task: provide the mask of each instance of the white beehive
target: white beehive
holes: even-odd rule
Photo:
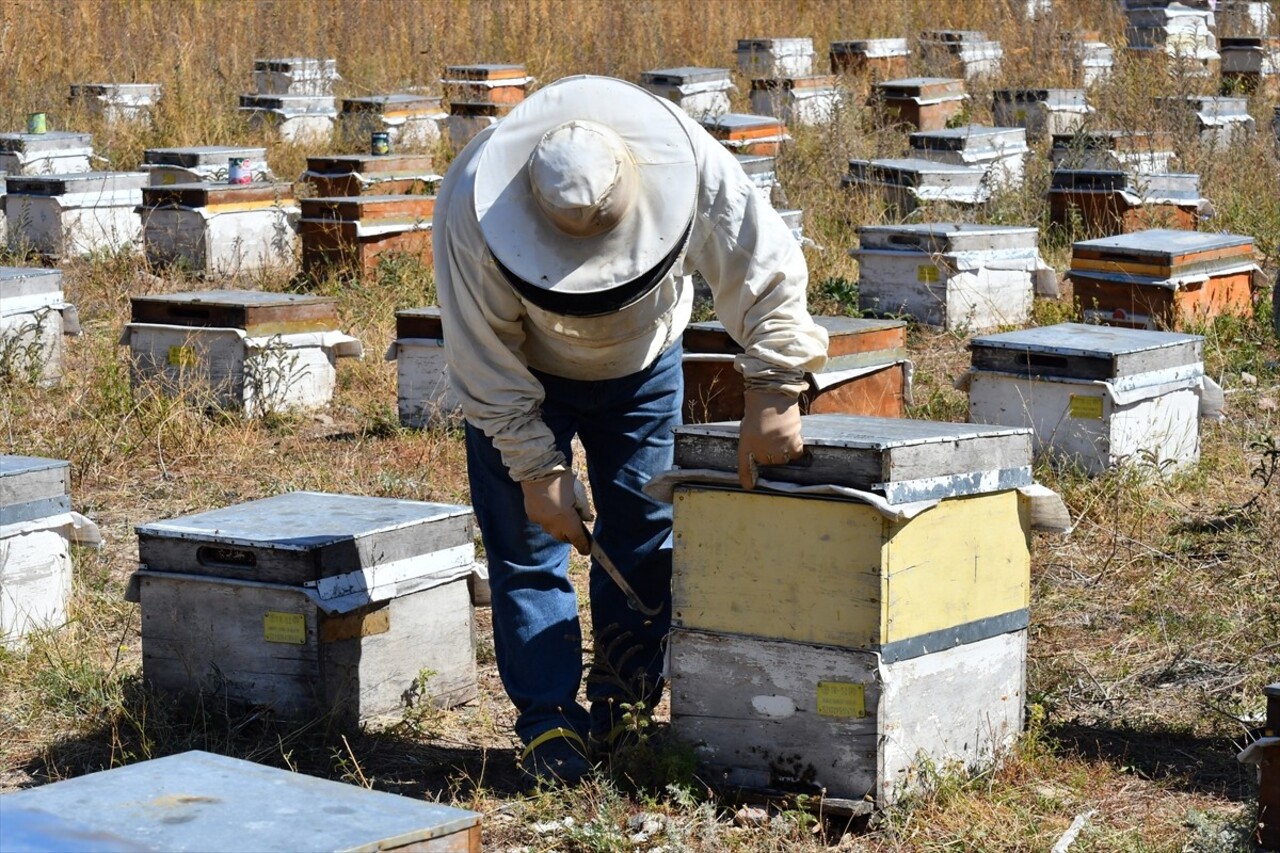
[[[730,95],[735,89],[728,69],[684,66],[641,72],[640,85],[647,90],[676,104],[687,114],[699,120],[706,116],[717,116],[731,111]]]
[[[1216,29],[1219,36],[1266,34],[1274,31],[1277,19],[1271,3],[1254,0],[1221,0],[1215,9]]]
[[[1180,3],[1170,3],[1162,6],[1148,4],[1138,7],[1126,8],[1125,13],[1127,18],[1126,35],[1129,50],[1139,54],[1157,54],[1179,63],[1187,75],[1209,76],[1214,70],[1213,66],[1220,58],[1216,50],[1216,40],[1213,32],[1214,14],[1210,8],[1196,8]]]
[[[80,334],[77,310],[64,299],[61,270],[40,268],[0,267],[0,373],[8,382],[27,377],[43,385],[54,385],[62,376],[63,336]]]
[[[1021,186],[1024,177],[1026,160],[1030,152],[1026,139],[1026,130],[1020,127],[991,127],[970,125],[942,130],[913,132],[910,137],[912,156],[937,162],[979,167],[984,170],[986,185],[991,188],[1009,188]]]
[[[1085,89],[1005,89],[993,92],[993,120],[998,126],[1026,128],[1027,138],[1036,139],[1048,136],[1073,133],[1082,128],[1089,115],[1095,111],[1087,103]]]
[[[989,199],[990,191],[985,169],[977,166],[968,166],[937,162],[919,158],[867,160],[849,160],[849,172],[841,178],[843,186],[880,193],[888,206],[905,215],[926,204],[941,202],[963,207],[973,207],[984,203]]]
[[[1151,465],[1164,472],[1192,465],[1199,459],[1199,422],[1203,400],[1221,402],[1221,393],[1204,374],[1202,336],[1074,323],[1068,323],[974,338],[970,345],[973,365],[968,377],[971,422],[1032,427],[1036,451],[1096,475],[1120,464]]]
[[[334,84],[342,79],[337,70],[335,59],[309,58],[292,58],[264,59],[254,60],[253,77],[256,92],[260,94],[322,96],[332,96]]]
[[[954,30],[925,31],[919,40],[921,56],[927,72],[938,76],[959,76],[971,81],[991,77],[999,73],[1003,55],[1003,51],[998,41],[988,39],[985,33],[978,31]]]
[[[1256,123],[1248,109],[1248,98],[1242,97],[1188,95],[1184,97],[1159,98],[1157,102],[1162,105],[1176,122],[1190,124],[1193,131],[1198,133],[1201,143],[1214,150],[1223,151],[1236,144],[1245,142],[1256,129]]]
[[[1087,88],[1110,78],[1114,65],[1114,50],[1109,44],[1099,41],[1073,41],[1066,48],[1069,52],[1069,57],[1079,84]]]
[[[386,359],[397,363],[398,411],[400,423],[407,427],[420,429],[435,425],[457,423],[460,418],[460,406],[450,384],[447,360],[445,356],[440,308],[428,307],[396,311],[396,337],[386,354]]]
[[[798,77],[812,75],[814,50],[812,38],[804,37],[783,38],[756,38],[738,39],[735,51],[740,72],[751,79]]]
[[[32,251],[55,258],[88,254],[100,250],[111,251],[136,245],[142,235],[136,213],[148,175],[144,172],[85,172],[72,174],[8,177],[5,204],[8,246],[15,251]]]
[[[327,141],[333,133],[338,113],[335,99],[331,96],[315,95],[245,94],[240,96],[239,112],[245,117],[251,128],[269,130],[277,135],[281,141],[302,144],[313,144]]]
[[[253,415],[322,408],[331,402],[336,383],[336,359],[363,356],[360,341],[338,331],[334,300],[317,296],[224,290],[132,297],[132,317],[119,342],[130,347],[132,380],[136,384],[153,384],[166,394],[188,396],[196,402]]]
[[[141,169],[150,173],[150,185],[156,186],[202,182],[225,182],[228,176],[229,159],[240,158],[245,161],[254,181],[271,181],[275,178],[266,162],[266,148],[253,146],[227,146],[215,145],[185,147],[145,149]]]
[[[1050,159],[1055,169],[1118,170],[1136,174],[1167,174],[1175,157],[1172,140],[1168,135],[1118,130],[1078,130],[1080,131],[1052,135]]]
[[[1035,290],[1047,290],[1051,270],[1039,256],[1037,228],[1031,227],[983,225],[964,223],[934,223],[909,225],[866,226],[859,228],[860,247],[849,252],[859,263],[859,307],[875,315],[910,316],[923,324],[955,331],[991,329],[1003,325],[1021,325],[1028,321]]]
[[[338,122],[339,135],[350,144],[356,144],[368,150],[373,132],[386,132],[392,151],[401,148],[425,148],[433,145],[441,139],[441,125],[448,114],[441,106],[442,96],[410,93],[396,93],[342,99]]]
[[[737,154],[735,157],[760,194],[762,199],[772,207],[774,190],[777,184],[776,157],[769,155],[759,155]]]
[[[812,75],[803,77],[758,79],[751,82],[750,100],[753,113],[775,116],[787,124],[814,125],[830,121],[838,110],[842,97],[833,75]]]
[[[70,100],[81,105],[90,113],[100,117],[109,125],[119,122],[150,120],[153,107],[157,104],[162,94],[162,87],[158,84],[136,83],[83,83],[70,85]]]
[[[52,131],[41,134],[13,133],[0,133],[0,170],[12,177],[27,175],[67,174],[91,171],[90,159],[93,154],[91,134],[60,131]]]

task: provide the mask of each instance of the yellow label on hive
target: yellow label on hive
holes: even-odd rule
[[[276,611],[267,611],[264,615],[264,638],[267,642],[293,644],[301,645],[306,643],[306,630],[305,617],[301,614]]]
[[[819,682],[817,686],[817,710],[819,715],[833,717],[852,717],[861,718],[866,716],[865,701],[865,689],[863,684],[844,682]]]
[[[917,268],[917,281],[925,283],[934,283],[939,281],[939,271],[935,265],[919,265]]]
[[[1102,419],[1104,415],[1103,400],[1101,396],[1071,395],[1069,406],[1070,417],[1080,419]]]
[[[197,362],[197,356],[194,347],[186,346],[175,346],[168,347],[167,356],[167,362],[169,366],[182,367],[187,367],[194,366]]]

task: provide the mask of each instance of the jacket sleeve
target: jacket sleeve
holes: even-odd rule
[[[745,348],[735,362],[747,389],[780,390],[795,396],[806,388],[805,371],[819,371],[826,362],[827,332],[814,323],[806,308],[808,269],[797,240],[773,207],[766,203],[732,154],[692,119],[685,119],[700,168],[699,207],[689,250],[691,264],[705,277],[713,293],[716,314],[729,334]]]
[[[444,327],[444,346],[449,366],[450,381],[466,419],[492,439],[515,481],[536,479],[562,469],[568,462],[556,448],[553,434],[539,416],[545,394],[542,385],[530,372],[520,350],[524,339],[523,306],[497,268],[486,247],[471,201],[475,154],[483,140],[479,137],[460,155],[439,190],[433,229],[433,247],[437,291]]]

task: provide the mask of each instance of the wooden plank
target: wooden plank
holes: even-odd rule
[[[871,373],[826,387],[815,393],[808,391],[801,395],[801,414],[853,414],[893,418],[904,417],[907,385],[906,364],[894,364]]]
[[[198,208],[215,205],[278,201],[282,203],[293,200],[292,184],[282,182],[256,182],[240,185],[207,183],[174,184],[165,186],[147,186],[142,188],[143,207],[170,205]]]
[[[351,221],[374,222],[391,219],[430,219],[434,212],[436,196],[431,195],[362,195],[350,197],[320,197],[301,200],[302,217],[310,217]]]
[[[354,173],[365,175],[381,175],[391,173],[412,173],[423,174],[430,173],[434,167],[433,159],[430,155],[406,153],[397,153],[385,155],[357,154],[312,156],[307,158],[307,170],[312,172],[339,175]]]
[[[1183,329],[1224,314],[1244,316],[1251,310],[1252,290],[1252,275],[1249,270],[1229,275],[1210,277],[1208,281],[1191,283],[1175,289],[1134,283],[1117,282],[1077,275],[1071,276],[1075,298],[1083,310],[1094,310],[1113,315],[1114,320],[1124,323],[1133,315],[1150,317],[1157,327],[1163,329]]]

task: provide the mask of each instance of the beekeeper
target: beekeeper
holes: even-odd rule
[[[695,269],[711,286],[716,314],[745,352],[736,359],[746,387],[739,453],[740,476],[750,488],[756,465],[781,464],[802,454],[797,396],[825,359],[827,336],[806,311],[807,267],[794,236],[726,149],[673,105],[629,83],[605,77],[575,76],[542,88],[477,137],[453,161],[439,190],[434,219],[435,270],[450,377],[464,414],[471,497],[489,564],[495,651],[500,677],[518,712],[515,730],[525,745],[519,764],[536,779],[573,784],[619,740],[624,703],[652,710],[662,691],[662,650],[670,622],[672,508],[643,494],[645,482],[673,464],[673,434],[682,409],[681,335],[691,316]],[[593,558],[589,583],[595,659],[586,687],[589,711],[576,700],[584,673],[578,599],[568,576],[570,548],[589,554],[591,536],[654,616],[629,607],[627,597]],[[585,491],[574,469],[571,439],[580,439],[596,517],[591,532]]]

